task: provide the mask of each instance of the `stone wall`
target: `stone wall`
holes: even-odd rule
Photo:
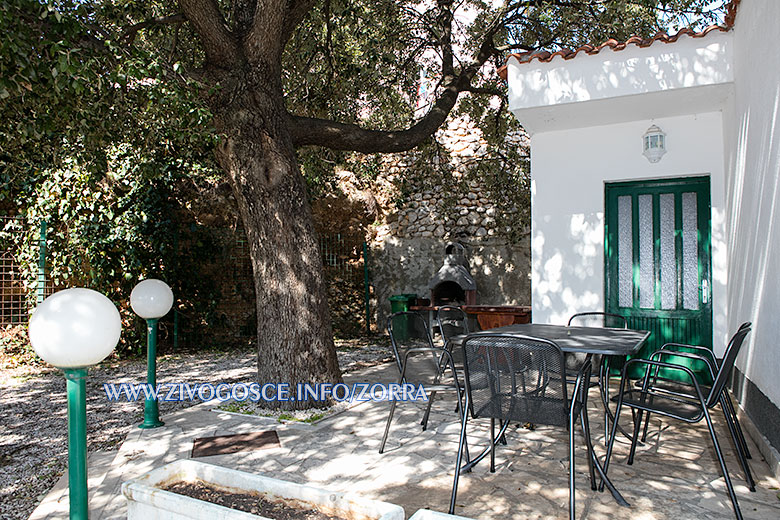
[[[370,254],[370,270],[374,294],[372,306],[377,324],[382,332],[390,309],[388,298],[394,294],[413,293],[425,298],[429,297],[428,282],[443,264],[446,240],[430,237],[391,237],[373,244]],[[526,237],[518,243],[512,244],[492,238],[458,240],[465,246],[472,274],[477,285],[477,304],[491,304],[530,305],[530,238]]]
[[[452,177],[431,182],[420,169],[420,160],[412,154],[387,156],[383,174],[377,179],[374,189],[381,216],[372,229],[370,267],[374,296],[372,307],[381,331],[389,311],[389,297],[394,294],[413,293],[425,298],[429,298],[428,281],[441,267],[447,242],[458,242],[464,245],[477,286],[477,304],[530,305],[530,235],[522,222],[524,208],[500,206],[483,179],[468,172],[486,152],[487,146],[478,129],[463,119],[452,122],[436,136],[445,150],[443,165]],[[526,134],[518,134],[506,145],[528,150]],[[512,233],[512,224],[524,227],[522,234]],[[398,185],[405,185],[408,194],[400,197]]]

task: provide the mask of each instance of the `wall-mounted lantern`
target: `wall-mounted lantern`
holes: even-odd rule
[[[643,155],[652,163],[657,163],[666,152],[666,135],[660,128],[654,125],[647,130],[643,136]]]

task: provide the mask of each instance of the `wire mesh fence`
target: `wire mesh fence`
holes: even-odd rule
[[[14,234],[24,232],[24,222],[21,218],[1,216],[0,221],[0,277],[0,295],[2,302],[0,309],[0,325],[13,325],[27,322],[29,307],[27,288],[31,280],[25,280],[16,253]]]
[[[45,237],[46,231],[45,224],[40,228],[30,229],[31,225],[23,217],[0,215],[0,326],[24,324],[28,321],[31,309],[36,300],[41,301],[53,291],[52,285],[46,274],[45,265]],[[24,235],[31,232],[40,234],[37,245],[39,249],[39,264],[37,273],[23,269],[19,253],[19,246],[25,239]]]
[[[338,335],[352,336],[363,331],[370,332],[370,315],[368,305],[370,294],[369,272],[367,259],[368,253],[367,243],[362,240],[337,233],[332,235],[320,235],[318,239],[324,272],[328,285],[328,294],[334,329]]]
[[[209,247],[211,262],[199,264],[200,273],[193,273],[198,279],[207,280],[211,289],[202,294],[209,294],[213,300],[205,316],[202,310],[179,306],[167,319],[161,321],[161,333],[175,347],[196,347],[204,326],[222,338],[238,341],[252,340],[257,332],[253,273],[248,242],[242,228],[208,228],[202,225],[185,230],[178,236],[176,249],[180,255],[202,253],[193,249],[197,247]],[[35,229],[22,217],[0,215],[0,326],[25,324],[36,301],[40,302],[55,290],[46,269],[46,225]],[[318,241],[325,275],[334,330],[338,336],[353,336],[369,330],[369,279],[366,258],[369,249],[361,239],[338,234],[320,235]],[[38,269],[22,269],[18,245],[31,238],[38,242]],[[179,285],[176,280],[168,280],[175,287]]]

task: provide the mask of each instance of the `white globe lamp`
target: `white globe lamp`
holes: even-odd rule
[[[63,370],[66,377],[68,415],[69,505],[71,519],[88,519],[87,482],[86,407],[86,395],[85,380],[88,367],[98,363],[112,353],[121,335],[121,319],[118,310],[107,297],[93,290],[84,288],[73,288],[54,293],[37,306],[30,320],[28,329],[30,341],[36,353],[47,362]]]
[[[148,279],[142,281],[135,286],[131,293],[131,307],[136,314],[145,319],[158,319],[166,315],[170,310],[173,304],[173,294],[171,289],[164,281],[156,279]]]
[[[147,279],[138,283],[131,292],[130,301],[132,309],[137,315],[146,320],[147,326],[147,384],[156,388],[156,346],[158,323],[159,319],[164,316],[170,311],[174,299],[172,291],[164,281],[156,279]],[[138,426],[144,429],[156,428],[164,425],[159,416],[159,408],[158,401],[154,399],[146,399],[144,409],[144,422]]]

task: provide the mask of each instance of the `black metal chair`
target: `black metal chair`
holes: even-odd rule
[[[650,360],[673,362],[674,358],[679,358],[692,360],[705,368],[705,377],[699,375],[697,379],[703,394],[709,394],[721,365],[710,348],[699,346],[676,343],[667,343],[650,356]],[[721,395],[721,406],[728,429],[734,443],[739,461],[745,475],[745,479],[751,492],[755,492],[755,482],[747,460],[752,458],[748,447],[732,401],[728,391],[724,390]],[[666,393],[670,395],[690,399],[696,399],[695,387],[687,383],[660,377],[660,373],[657,369],[651,384],[654,391]],[[646,440],[651,413],[647,411],[642,437],[642,441]],[[738,330],[745,330],[750,331],[751,323],[747,322],[741,325]],[[644,382],[641,378],[635,382],[635,386],[641,387]]]
[[[569,430],[569,514],[573,520],[575,511],[574,431],[577,418],[581,422],[587,446],[591,488],[596,489],[594,467],[598,471],[603,480],[622,504],[627,505],[609,482],[595,458],[591,441],[587,413],[588,382],[591,370],[591,360],[585,359],[569,399],[567,387],[564,356],[558,344],[539,338],[493,334],[468,336],[463,342],[466,395],[465,404],[466,412],[463,416],[450,507],[450,515],[454,510],[460,473],[470,469],[489,453],[491,472],[495,471],[495,445],[510,422],[526,422],[564,427]],[[490,418],[490,445],[463,467],[462,458],[469,414],[473,418]],[[495,430],[496,420],[502,425],[497,437]]]
[[[466,314],[460,307],[452,306],[441,306],[437,311],[436,317],[442,337],[444,348],[451,352],[456,364],[462,364],[462,355],[460,350],[453,351],[451,343],[452,338],[458,336],[464,336],[469,334],[468,319]]]
[[[615,417],[619,417],[622,406],[628,406],[637,411],[634,417],[634,432],[628,461],[632,465],[640,432],[642,417],[645,412],[658,414],[693,424],[705,418],[737,520],[741,520],[742,516],[709,411],[713,407],[719,404],[727,414],[723,396],[726,391],[725,387],[740,349],[750,329],[749,325],[739,328],[730,341],[723,360],[716,373],[713,372],[713,385],[707,389],[701,386],[692,370],[688,367],[655,359],[631,359],[623,367]],[[694,390],[690,393],[678,392],[670,392],[664,380],[659,385],[659,372],[662,369],[687,377],[686,385]],[[633,365],[645,365],[645,372],[641,387],[634,387],[628,379],[628,369]],[[612,452],[618,420],[613,423],[604,466],[607,471]],[[659,357],[670,355],[670,350],[665,353],[660,353]],[[740,451],[738,447],[738,458],[743,462]],[[679,356],[680,352],[673,353]]]
[[[423,385],[428,396],[429,402],[422,420],[423,432],[426,428],[431,404],[436,394],[440,392],[456,392],[458,414],[462,415],[464,409],[462,401],[463,390],[450,352],[441,347],[435,347],[432,342],[425,319],[415,312],[402,311],[388,317],[387,328],[399,372],[398,384],[406,384]],[[383,453],[397,402],[392,399],[391,406],[379,452]]]

